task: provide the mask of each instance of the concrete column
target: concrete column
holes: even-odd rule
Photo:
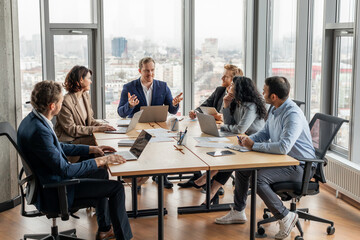
[[[17,0],[0,0],[0,84],[0,122],[7,121],[14,127],[17,128],[21,120],[21,94],[19,44],[18,16],[17,13]],[[18,171],[18,158],[15,150],[9,142],[6,137],[2,136],[0,139],[0,210],[4,203],[6,203],[18,195],[17,177]]]

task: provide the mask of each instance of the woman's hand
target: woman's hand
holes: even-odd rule
[[[232,101],[233,101],[234,97],[235,96],[231,93],[229,92],[224,96],[223,100],[224,106],[224,108],[228,108]]]

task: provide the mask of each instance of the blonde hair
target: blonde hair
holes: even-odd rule
[[[244,76],[243,71],[241,69],[234,65],[230,64],[226,64],[224,67],[224,69],[227,69],[225,70],[231,71],[231,72],[233,76],[233,77],[238,76]]]

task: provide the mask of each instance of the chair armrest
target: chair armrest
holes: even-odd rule
[[[297,160],[305,162],[304,173],[303,175],[302,186],[301,194],[304,196],[308,194],[308,189],[310,181],[313,176],[312,171],[312,163],[324,164],[325,161],[322,159],[299,159]]]
[[[43,184],[43,188],[55,188],[65,186],[74,185],[80,183],[80,179],[68,179],[70,180],[66,180],[59,182],[55,183]]]
[[[49,188],[57,188],[58,192],[59,207],[61,219],[64,221],[68,220],[69,219],[68,202],[67,195],[67,191],[66,187],[72,185],[79,184],[81,180],[77,179],[68,179],[70,180],[66,180],[56,183],[43,184],[43,187],[44,189]]]
[[[314,163],[312,162],[319,163],[324,163],[326,162],[322,159],[298,159],[296,160],[301,161],[307,163]]]

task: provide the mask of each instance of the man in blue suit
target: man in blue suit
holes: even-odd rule
[[[154,79],[155,67],[155,61],[151,57],[147,57],[140,60],[139,65],[139,70],[138,70],[141,75],[139,79],[134,80],[124,85],[122,90],[120,102],[118,108],[118,113],[120,117],[132,117],[135,113],[139,111],[141,106],[169,105],[169,113],[176,114],[179,108],[179,104],[182,100],[182,93],[181,93],[173,99],[169,88],[165,82]]]
[[[87,199],[97,199],[97,210],[98,231],[96,235],[96,239],[107,239],[110,237],[116,237],[116,239],[132,239],[132,234],[125,207],[125,198],[123,185],[117,181],[108,180],[108,174],[105,166],[110,163],[117,163],[121,164],[126,161],[119,155],[115,155],[103,156],[105,151],[116,151],[112,148],[107,146],[91,146],[66,144],[60,143],[53,129],[53,125],[51,119],[58,114],[61,108],[63,99],[61,85],[53,81],[44,81],[36,84],[31,96],[31,103],[34,108],[32,112],[26,116],[19,126],[18,133],[18,145],[25,155],[41,184],[54,183],[73,178],[80,178],[81,183],[67,187],[67,193],[69,207],[76,206],[77,201]],[[36,203],[36,207],[41,211],[55,212],[59,211],[58,194],[56,189],[44,189],[40,188],[38,192]],[[84,156],[92,154],[101,156],[95,158],[72,164],[68,162],[66,156]],[[96,181],[91,181],[91,179],[99,179]],[[82,178],[88,179],[81,181]]]

